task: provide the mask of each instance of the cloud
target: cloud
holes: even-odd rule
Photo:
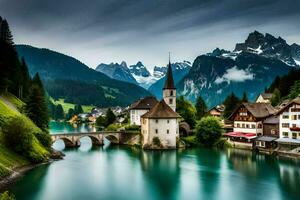
[[[247,80],[253,80],[255,75],[248,70],[238,69],[237,66],[234,66],[234,67],[227,69],[223,76],[221,77],[217,77],[215,81],[216,84],[220,84],[224,82],[229,82],[227,83],[234,82],[243,82]]]

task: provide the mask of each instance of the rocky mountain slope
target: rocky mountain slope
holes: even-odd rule
[[[299,58],[300,56],[299,45],[295,44],[289,45],[280,37],[276,38],[269,34],[264,34],[255,31],[249,34],[248,38],[242,43],[237,44],[233,51],[226,50],[217,48],[212,52],[205,55],[198,56],[195,60],[190,71],[182,80],[177,83],[178,93],[193,101],[200,95],[204,98],[206,102],[210,107],[220,103],[232,92],[235,92],[238,96],[242,96],[243,91],[247,92],[249,99],[254,100],[260,92],[262,92],[273,80],[276,76],[286,74],[291,69],[295,67],[299,67]]]

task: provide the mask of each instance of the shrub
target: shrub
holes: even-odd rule
[[[7,191],[1,194],[0,195],[0,200],[15,200],[15,196],[11,193]]]
[[[39,132],[35,132],[34,134],[37,139],[44,147],[49,148],[51,147],[52,142],[50,134],[42,131],[37,131]]]
[[[161,141],[160,141],[159,137],[153,137],[152,141],[153,145],[160,146],[161,145]]]
[[[30,151],[32,147],[33,135],[31,132],[31,130],[26,124],[23,118],[19,117],[15,117],[11,119],[5,124],[4,125],[2,130],[4,138],[4,142],[7,147],[12,150],[16,152],[24,155],[24,152]]]
[[[209,116],[210,117],[205,117],[200,120],[196,125],[196,135],[199,142],[204,145],[209,145],[209,146],[213,145],[221,138],[222,132],[222,127],[220,123],[219,119]]]
[[[137,131],[141,130],[140,126],[136,125],[127,125],[129,126],[125,126],[125,130],[128,131]]]
[[[116,124],[111,124],[105,129],[108,131],[116,131],[122,126],[120,126]]]

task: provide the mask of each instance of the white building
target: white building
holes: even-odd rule
[[[154,97],[146,97],[143,99],[141,99],[132,104],[129,109],[130,111],[130,124],[133,125],[141,125],[141,116],[146,113],[158,103],[157,99]]]
[[[272,93],[262,93],[257,97],[256,102],[257,103],[270,103],[270,101],[272,97]]]
[[[298,98],[295,99],[291,101],[278,111],[279,119],[279,138],[280,139],[276,140],[279,144],[284,145],[291,146],[289,147],[296,146],[300,146],[300,99]]]
[[[161,143],[160,148],[176,148],[176,140],[179,135],[179,121],[180,115],[175,112],[176,108],[176,89],[174,86],[172,71],[170,62],[169,62],[167,75],[165,84],[163,88],[163,99],[152,108],[151,107],[150,111],[141,116],[141,120],[142,122],[141,126],[142,138],[142,144],[143,148],[153,148],[153,144],[154,138],[159,139],[160,143]]]

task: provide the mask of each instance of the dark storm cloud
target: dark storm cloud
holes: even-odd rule
[[[157,45],[170,42],[163,36],[170,34],[173,38],[182,37],[182,35],[199,34],[203,37],[210,37],[207,32],[220,32],[220,35],[228,33],[234,29],[238,30],[249,27],[270,26],[289,26],[290,30],[285,30],[285,33],[299,34],[300,8],[300,0],[201,0],[84,0],[0,0],[0,15],[8,19],[14,30],[18,35],[17,39],[21,42],[42,43],[41,45],[49,44],[49,37],[58,43],[51,46],[57,46],[57,50],[63,49],[70,52],[70,51],[64,48],[65,43],[76,40],[78,42],[78,46],[86,44],[93,40],[100,40],[101,48],[109,49],[115,46],[122,45],[130,49],[130,44],[156,39]],[[211,48],[207,43],[204,47]],[[97,48],[93,46],[95,53]],[[200,30],[207,30],[205,33]],[[137,51],[142,51],[140,47]],[[123,58],[128,58],[125,54]],[[148,48],[152,48],[150,44]],[[188,40],[192,38],[185,38]]]

